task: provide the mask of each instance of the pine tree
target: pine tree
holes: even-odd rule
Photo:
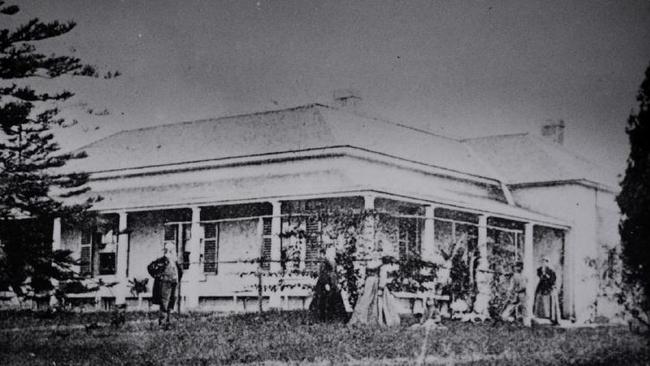
[[[621,184],[622,190],[616,199],[623,215],[619,226],[622,248],[624,292],[621,301],[630,308],[638,319],[647,323],[650,310],[650,143],[650,66],[645,73],[645,79],[642,83],[637,98],[639,105],[638,110],[632,113],[628,119],[627,132],[629,138],[631,151],[628,158],[625,176]]]
[[[52,288],[50,279],[64,280],[77,278],[71,269],[74,262],[67,251],[53,253],[51,249],[51,222],[55,216],[77,221],[85,215],[94,199],[88,199],[83,203],[72,205],[63,204],[63,199],[87,192],[88,175],[83,173],[63,173],[62,168],[69,160],[84,158],[84,153],[62,153],[53,133],[53,128],[69,126],[68,122],[59,116],[59,110],[56,105],[73,97],[73,93],[67,90],[61,90],[55,93],[39,90],[29,85],[31,81],[44,79],[51,83],[63,76],[79,76],[98,77],[96,69],[73,56],[40,53],[36,46],[38,42],[62,36],[75,28],[75,22],[44,22],[36,18],[13,29],[0,29],[0,230],[4,233],[0,263],[0,287],[11,285],[16,293],[21,294],[21,287],[27,279],[34,291],[44,291]],[[19,12],[19,7],[0,2],[0,17],[9,17]]]

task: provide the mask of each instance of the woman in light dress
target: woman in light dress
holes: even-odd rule
[[[349,321],[348,325],[361,324],[384,326],[395,326],[400,324],[399,307],[397,300],[386,286],[388,281],[388,273],[392,257],[385,256],[380,259],[376,259],[369,262],[366,269],[366,277],[362,295],[359,298]]]

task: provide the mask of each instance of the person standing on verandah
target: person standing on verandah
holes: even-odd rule
[[[526,301],[526,295],[527,279],[523,274],[523,263],[518,261],[515,265],[515,271],[512,275],[508,290],[508,299],[505,308],[501,315],[501,319],[505,321],[522,321],[526,316],[526,311],[525,307]]]
[[[159,305],[160,309],[158,322],[161,326],[164,320],[167,327],[170,323],[171,311],[174,307],[176,300],[176,289],[182,275],[182,269],[177,261],[174,248],[163,246],[163,256],[155,260],[148,265],[147,269],[149,273],[154,279],[154,283],[152,291],[152,303]]]
[[[359,324],[386,326],[395,326],[400,324],[399,309],[399,305],[396,299],[386,286],[388,281],[388,274],[389,266],[392,261],[392,257],[388,256],[384,256],[373,260],[367,264],[365,284],[361,295],[358,300],[348,324],[350,325]]]
[[[540,278],[535,292],[535,297],[533,313],[535,317],[550,320],[552,324],[557,324],[559,315],[557,314],[559,309],[556,288],[555,290],[556,274],[549,266],[549,258],[543,258],[541,267],[537,268],[537,276]]]
[[[324,259],[320,266],[319,275],[313,293],[313,298],[309,308],[313,316],[320,321],[343,321],[347,320],[347,314],[338,283],[337,264],[335,258],[336,254],[335,247],[331,246],[325,250]]]

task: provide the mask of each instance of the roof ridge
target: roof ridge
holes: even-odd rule
[[[602,167],[599,164],[583,156],[579,153],[572,150],[563,145],[556,143],[551,142],[537,135],[531,135],[530,137],[545,149],[553,149],[567,154],[583,162],[594,165],[598,167]]]
[[[393,121],[376,116],[369,115],[364,113],[362,114],[349,111],[339,108],[333,106],[314,103],[315,106],[324,107],[333,110],[363,118],[376,121],[395,126],[407,129],[434,136],[446,139],[457,141],[461,141],[460,137],[453,137],[446,135],[439,134],[435,132],[422,128],[411,126],[398,122]]]
[[[569,175],[573,175],[575,179],[583,179],[589,181],[593,181],[599,184],[613,188],[617,185],[615,180],[609,180],[613,178],[607,178],[602,174],[605,167],[596,162],[589,159],[576,152],[569,149],[566,146],[550,142],[540,136],[534,135],[532,137],[534,142],[543,150],[545,154],[549,155],[548,149],[552,149],[568,155],[572,158],[574,158],[583,163],[591,166],[586,169],[592,168],[596,168],[600,170],[599,177],[594,178],[593,176],[589,177],[588,174],[574,174],[572,169],[567,169],[566,166],[565,160],[560,160],[560,163],[564,171],[569,171]]]
[[[520,132],[518,133],[508,133],[492,135],[481,136],[475,137],[463,138],[458,141],[463,142],[467,142],[471,140],[475,140],[491,138],[504,137],[512,137],[519,136],[534,135],[530,132]]]

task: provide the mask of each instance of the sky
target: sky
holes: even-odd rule
[[[22,0],[19,21],[36,16],[44,20],[74,20],[78,26],[66,36],[40,43],[40,49],[72,54],[107,71],[118,70],[123,75],[112,80],[60,79],[46,87],[71,89],[78,94],[68,104],[64,115],[79,119],[79,124],[57,133],[64,149],[76,148],[120,130],[296,106],[316,102],[331,104],[333,90],[345,88],[357,89],[363,99],[363,110],[375,116],[454,137],[465,137],[538,131],[546,119],[566,121],[565,146],[602,165],[613,176],[623,172],[629,148],[625,131],[626,119],[637,104],[635,97],[645,69],[650,63],[650,2],[626,0],[536,1],[405,1],[375,0],[371,1],[179,0]]]

